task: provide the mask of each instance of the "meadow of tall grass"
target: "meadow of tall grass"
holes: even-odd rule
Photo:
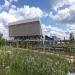
[[[65,58],[60,55],[60,56],[45,54],[46,53],[35,52],[31,50],[13,48],[4,48],[0,49],[0,75],[67,75],[67,74],[69,71],[69,65],[70,65],[69,61],[65,59]]]

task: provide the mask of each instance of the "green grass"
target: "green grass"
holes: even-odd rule
[[[67,74],[69,70],[69,65],[70,65],[68,61],[69,60],[67,60],[63,57],[61,56],[51,55],[43,53],[36,52],[29,50],[24,49],[10,48],[11,49],[7,48],[3,48],[1,49],[0,50],[0,75],[67,75]]]

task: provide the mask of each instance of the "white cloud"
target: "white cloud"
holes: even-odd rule
[[[0,13],[0,26],[2,29],[0,29],[0,31],[4,34],[4,36],[6,38],[6,35],[8,37],[8,22],[13,22],[13,21],[21,20],[21,19],[33,18],[33,17],[40,17],[40,18],[43,17],[46,14],[47,14],[42,11],[39,7],[30,7],[26,5],[24,7],[21,8],[17,8],[15,5],[12,5],[8,12],[4,11]],[[3,25],[2,28],[1,25]],[[5,31],[3,32],[3,30]],[[5,29],[5,30],[4,29]]]
[[[73,33],[75,38],[75,24],[68,24],[67,27],[67,32],[69,33]]]
[[[49,16],[51,16],[49,17],[58,23],[68,25],[67,30],[69,32],[75,32],[75,0],[54,0],[55,3],[53,3],[53,9],[56,10],[56,14],[53,14],[54,12],[55,11],[51,11]],[[69,5],[69,7],[65,7],[64,5]],[[61,8],[60,10],[60,7],[63,7],[63,9]]]
[[[4,7],[8,7],[10,4],[11,3],[7,0],[4,0],[5,4],[4,2]]]
[[[9,39],[8,32],[8,31],[5,27],[1,21],[0,24],[0,31],[3,35],[3,38]]]
[[[12,2],[18,2],[18,0],[4,0],[4,4],[0,6],[0,10],[3,10],[5,7],[5,9],[9,9],[9,6],[13,5],[12,4]]]
[[[63,7],[63,6],[69,4],[67,5],[71,5],[75,4],[75,0],[53,0],[53,8],[54,10],[58,10],[58,8]]]
[[[56,21],[61,23],[70,24],[74,24],[75,22],[75,5],[70,6],[69,8],[67,8],[60,10],[57,11],[57,14],[53,15],[52,13],[54,12],[52,12],[51,11],[49,16]]]
[[[68,36],[66,36],[66,31],[57,27],[56,27],[49,25],[48,26],[43,24],[42,23],[42,28],[44,35],[52,36],[56,36],[62,38],[60,39],[64,39],[64,37],[68,39]]]
[[[18,2],[18,0],[9,0],[10,2],[15,1],[13,2]]]
[[[40,17],[44,16],[44,12],[38,7],[31,7],[31,8],[28,6],[24,6],[24,8],[21,8],[17,10],[23,13],[21,14],[24,14],[24,17],[30,17],[28,18],[32,17],[30,18],[35,17]]]
[[[12,6],[12,7],[9,11],[8,13],[9,17],[10,17],[8,21],[12,20],[10,19],[11,17],[9,16],[16,17],[14,18],[19,20],[20,19],[32,18],[35,17],[40,17],[40,18],[44,16],[45,13],[38,7],[30,7],[27,5],[23,6],[25,7],[20,8],[16,8],[16,6]]]
[[[68,29],[67,28],[68,32],[70,32],[75,33],[75,24],[70,24],[72,25],[69,24],[67,25]]]

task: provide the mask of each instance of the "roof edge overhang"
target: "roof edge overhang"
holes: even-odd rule
[[[14,25],[20,24],[23,23],[34,22],[39,21],[40,23],[40,21],[39,17],[34,17],[36,18],[24,19],[13,22],[9,22],[8,24],[9,26]]]

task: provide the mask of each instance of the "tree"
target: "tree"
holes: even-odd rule
[[[70,38],[69,39],[71,44],[75,43],[74,42],[74,34],[72,33],[70,33]]]
[[[1,32],[0,35],[0,39],[2,39],[3,34]]]
[[[4,46],[6,44],[6,40],[3,38],[3,34],[1,32],[0,34],[0,46]]]

